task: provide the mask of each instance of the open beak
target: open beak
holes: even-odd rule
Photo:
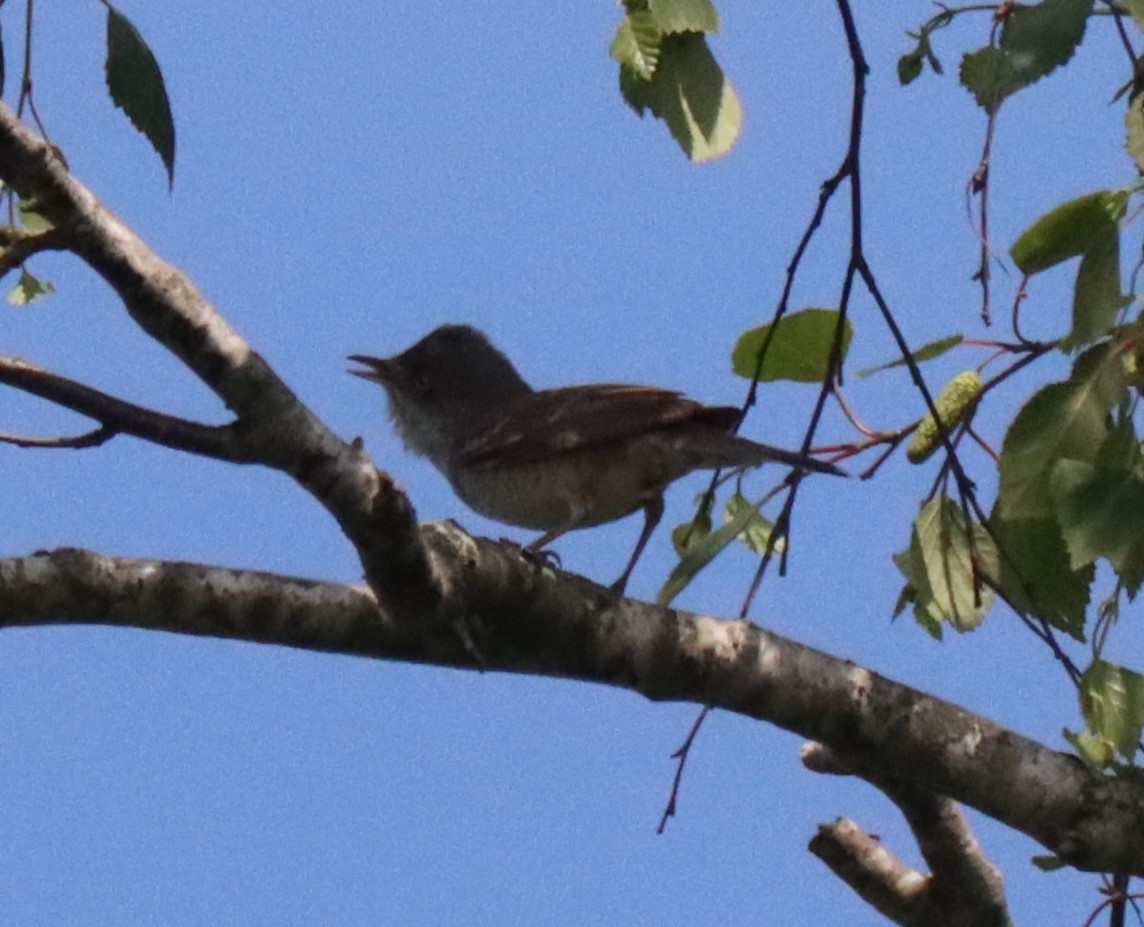
[[[396,373],[393,362],[389,359],[360,355],[351,355],[346,359],[362,365],[367,369],[359,369],[349,368],[348,373],[383,385],[394,382]]]

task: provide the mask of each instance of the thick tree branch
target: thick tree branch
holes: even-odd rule
[[[374,467],[359,445],[343,443],[310,411],[238,333],[228,325],[185,274],[153,253],[139,237],[100,203],[88,189],[73,177],[55,151],[21,122],[10,108],[0,101],[0,179],[26,199],[36,199],[37,211],[54,224],[52,244],[62,244],[98,272],[120,297],[134,320],[150,335],[179,358],[238,415],[228,434],[230,458],[262,463],[290,475],[329,510],[357,550],[373,589],[384,591],[387,607],[418,611],[436,606],[439,596],[428,557],[420,542],[412,506],[389,478]]]
[[[874,841],[876,852],[869,838],[853,822],[841,821],[821,827],[809,848],[865,900],[895,922],[904,925],[1002,927],[1010,922],[1001,874],[983,852],[957,802],[916,785],[911,779],[864,764],[854,764],[817,742],[803,747],[802,760],[809,770],[823,773],[861,776],[886,794],[902,812],[931,871],[928,877],[918,873]]]
[[[365,589],[205,566],[124,559],[69,549],[0,561],[0,625],[99,623],[241,639],[388,659],[572,678],[628,688],[654,700],[684,700],[719,707],[774,724],[825,744],[864,768],[889,769],[919,790],[951,796],[1029,835],[1070,864],[1082,869],[1144,874],[1144,785],[1101,775],[1072,756],[1053,751],[981,717],[839,659],[769,633],[748,622],[722,620],[613,597],[591,582],[536,565],[509,548],[469,536],[451,523],[429,523],[421,531],[441,576],[442,607],[432,614],[393,613],[379,620],[373,597]]]

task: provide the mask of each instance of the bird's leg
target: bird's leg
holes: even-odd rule
[[[641,534],[629,561],[621,576],[613,583],[609,590],[618,596],[622,595],[628,580],[652,533],[661,519],[664,511],[664,502],[662,496],[658,496],[643,505],[645,521]]]
[[[547,532],[529,544],[519,548],[522,555],[541,564],[562,568],[562,564],[558,553],[552,550],[546,549],[548,545],[573,528],[565,527],[559,529],[555,529]]]

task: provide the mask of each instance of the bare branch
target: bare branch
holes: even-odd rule
[[[0,432],[0,442],[23,448],[82,449],[101,445],[116,436],[117,432],[113,429],[106,426],[101,426],[93,430],[77,436],[48,438]]]
[[[35,199],[38,212],[53,224],[62,244],[96,270],[116,292],[135,321],[210,387],[238,417],[230,429],[232,459],[260,463],[288,474],[326,507],[355,546],[369,581],[391,608],[432,609],[440,596],[426,551],[422,547],[412,506],[389,477],[377,470],[357,442],[347,445],[326,427],[222,317],[182,271],[159,257],[70,173],[54,149],[25,126],[10,108],[0,101],[0,179],[26,199]]]
[[[927,877],[914,873],[921,881],[904,879],[897,872],[891,880],[874,881],[873,898],[866,895],[871,888],[863,863],[877,861],[876,874],[887,872],[881,858],[862,853],[836,869],[840,847],[835,841],[825,844],[830,856],[820,854],[812,838],[811,849],[868,902],[899,924],[1007,926],[1010,922],[1001,874],[981,849],[957,803],[915,784],[912,780],[866,763],[854,763],[821,744],[807,744],[802,751],[803,764],[814,772],[861,777],[885,793],[901,810],[932,873]],[[890,893],[902,890],[890,903],[897,913],[891,914],[884,906]],[[862,846],[843,842],[842,847]]]
[[[162,413],[122,400],[80,383],[53,373],[20,358],[0,356],[0,382],[12,386],[99,421],[103,427],[85,438],[100,435],[99,440],[76,444],[82,439],[71,439],[72,443],[18,442],[25,446],[54,446],[81,447],[104,442],[117,433],[127,434],[167,447],[237,463],[252,463],[232,426],[210,426]]]
[[[303,648],[465,668],[537,674],[617,685],[658,701],[690,701],[765,720],[831,747],[864,769],[889,770],[918,789],[959,800],[1036,839],[1067,863],[1086,870],[1144,874],[1144,784],[1103,776],[1073,756],[1051,750],[979,716],[834,657],[767,632],[747,621],[728,621],[613,597],[604,588],[521,557],[519,551],[468,535],[448,521],[421,528],[443,591],[437,609],[419,614],[407,609],[379,613],[368,591],[340,585],[195,565],[124,559],[69,549],[0,561],[0,625],[109,624],[276,643]]]
[[[811,852],[818,857],[865,902],[896,924],[909,924],[928,883],[927,878],[903,862],[883,846],[875,836],[866,833],[851,819],[840,818],[829,824],[822,824],[808,846]]]

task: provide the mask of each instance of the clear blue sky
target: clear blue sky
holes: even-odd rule
[[[475,533],[507,533],[466,511],[431,466],[404,453],[383,419],[380,393],[343,373],[347,352],[392,353],[443,321],[467,321],[486,329],[536,385],[612,379],[675,386],[709,402],[739,402],[745,384],[729,374],[728,355],[737,333],[770,317],[792,248],[844,146],[850,71],[833,4],[722,3],[723,34],[713,42],[746,107],[742,141],[722,162],[688,166],[659,123],[638,120],[620,101],[607,45],[619,13],[613,4],[342,3],[293,6],[252,2],[123,6],[159,56],[179,129],[176,185],[102,92],[102,7],[40,6],[35,100],[76,173],[165,257],[181,265],[303,398],[343,436],[363,435],[377,462],[401,478],[423,518],[455,517]],[[865,784],[804,773],[795,736],[722,713],[709,719],[687,769],[678,816],[664,837],[653,834],[694,705],[653,705],[627,692],[540,679],[462,673],[131,631],[71,628],[6,631],[0,643],[0,906],[9,924],[509,924],[870,925],[883,923],[803,849],[818,823],[848,814],[912,861],[918,858],[893,806]],[[890,561],[934,472],[894,461],[871,484],[813,479],[802,494],[789,577],[766,583],[752,616],[764,625],[975,709],[1054,746],[1078,716],[1063,674],[1002,609],[974,634],[936,645],[909,620],[888,621],[900,580]],[[222,465],[120,439],[96,451],[39,453],[0,447],[4,555],[63,545],[358,581],[354,552],[317,505],[281,476]],[[899,89],[894,66],[929,3],[856,4],[871,67],[865,164],[868,255],[913,344],[977,326],[976,241],[965,219],[964,185],[980,150],[983,116],[954,79],[958,51],[984,42],[983,18],[937,37],[948,75]],[[1126,68],[1106,29],[1088,36],[1075,65],[1005,107],[995,148],[994,229],[1002,249],[1035,215],[1069,195],[1125,182],[1134,171],[1120,148],[1120,108],[1106,105]],[[163,411],[222,421],[221,403],[130,323],[111,292],[73,262],[49,256],[32,264],[59,289],[53,299],[25,309],[3,308],[4,350]],[[1095,901],[1096,877],[1034,870],[1035,843],[974,816],[980,840],[1004,870],[1017,921],[1076,924]],[[559,542],[565,566],[607,582],[616,574],[639,528],[635,519]],[[795,306],[836,305],[845,254],[840,200],[797,286]],[[745,431],[774,443],[796,444],[813,390],[768,386]],[[680,598],[683,607],[733,615],[754,563],[735,551]],[[851,383],[860,412],[875,426],[901,425],[921,408],[900,376]],[[75,417],[0,391],[0,428],[45,433],[79,431]],[[867,300],[856,301],[855,369],[893,356],[892,346]],[[1026,309],[1033,329],[1061,331],[1068,274],[1047,281]],[[672,563],[667,529],[658,532],[628,591],[650,598]],[[687,518],[697,476],[670,492],[666,525]],[[0,17],[14,80],[18,9],[9,3]],[[982,357],[968,353],[927,370],[935,384]],[[1005,400],[1014,403],[1049,371],[1021,377]],[[988,494],[990,463],[971,452],[967,458]],[[1139,652],[1139,633],[1124,627],[1121,655]],[[1011,404],[984,424],[997,442]],[[1013,280],[1000,277],[997,304],[1006,305]]]

